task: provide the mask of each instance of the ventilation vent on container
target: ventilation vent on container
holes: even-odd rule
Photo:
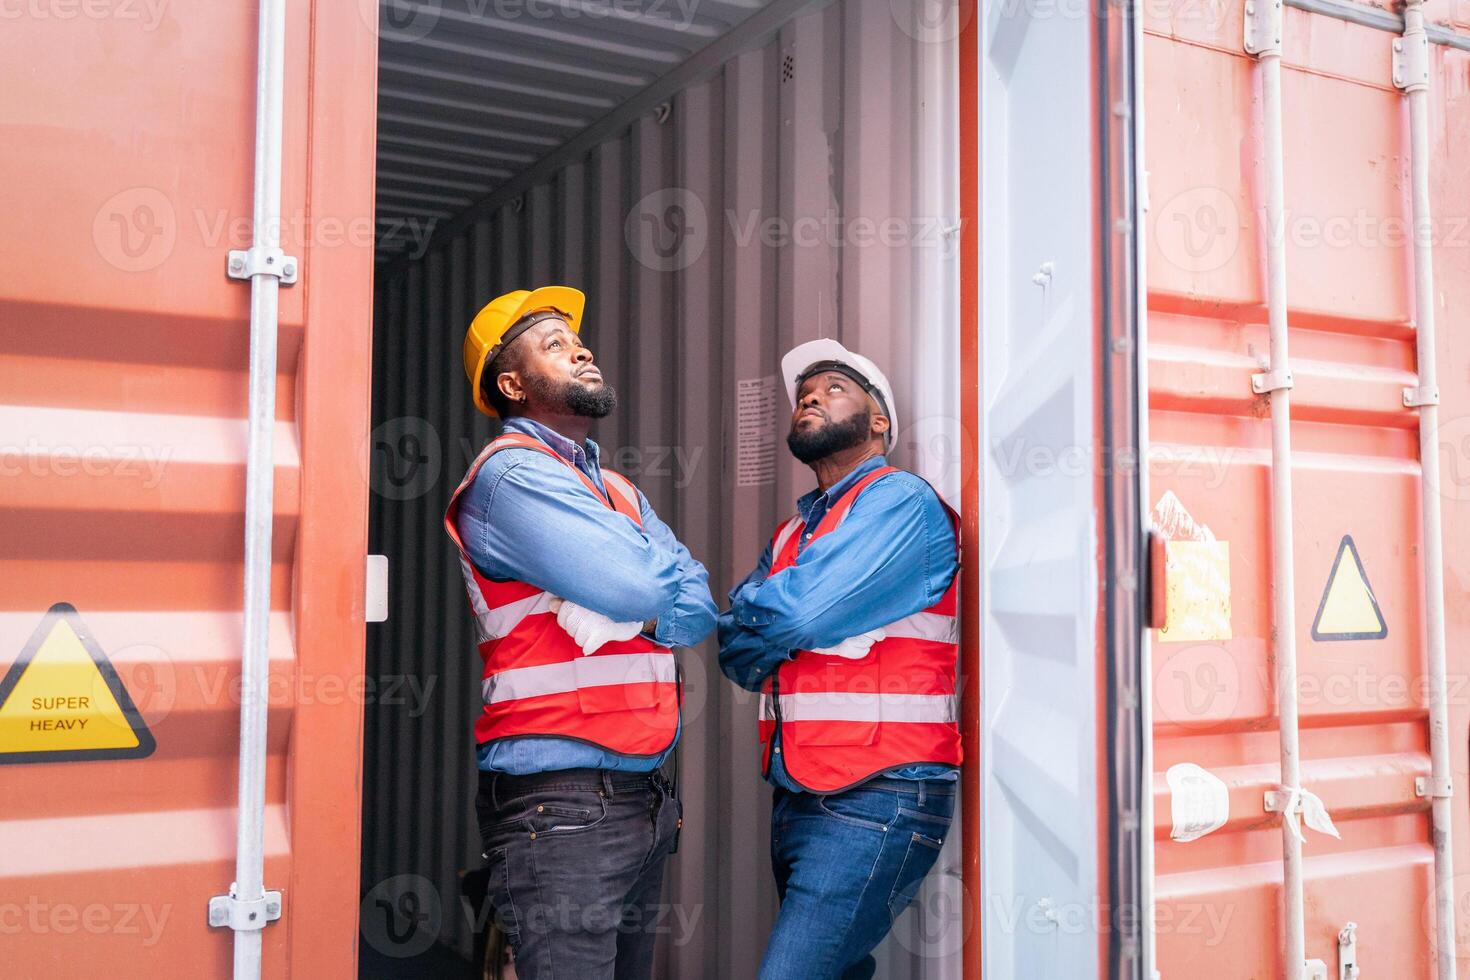
[[[782,65],[782,80],[783,84],[792,80],[794,76],[794,56],[789,54],[784,57]]]

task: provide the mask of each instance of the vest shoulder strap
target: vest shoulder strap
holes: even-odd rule
[[[833,505],[813,533],[814,538],[829,533],[840,525],[861,493],[875,482],[893,473],[904,472],[895,467],[883,466],[866,475],[845,492],[835,505]]]
[[[772,565],[776,563],[787,545],[796,534],[801,530],[803,523],[800,514],[796,514],[779,526],[772,539]]]
[[[603,481],[609,492],[609,496],[615,509],[631,518],[641,526],[641,509],[638,490],[630,480],[622,475],[607,469],[602,469]]]

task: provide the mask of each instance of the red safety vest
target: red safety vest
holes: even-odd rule
[[[886,626],[886,638],[873,645],[865,657],[854,660],[800,650],[767,681],[761,697],[759,731],[763,747],[763,770],[769,774],[774,732],[779,728],[784,769],[798,785],[810,791],[828,793],[850,788],[886,770],[907,765],[929,763],[959,766],[962,755],[957,709],[958,629],[956,575],[940,599],[928,608]],[[796,564],[805,525],[798,514],[779,527],[772,539],[771,577]],[[861,493],[876,481],[899,470],[885,466],[862,478],[840,498],[816,527],[807,543],[836,529]],[[958,517],[946,505],[952,523],[958,533]]]
[[[452,496],[445,515],[445,528],[459,551],[461,566],[477,627],[479,650],[483,661],[482,690],[484,709],[473,726],[477,743],[523,736],[554,736],[585,741],[624,755],[657,756],[673,743],[678,727],[680,691],[673,651],[641,635],[630,640],[605,644],[588,656],[558,623],[550,607],[554,595],[525,582],[488,580],[475,568],[459,535],[456,520],[461,496],[484,464],[495,453],[514,446],[544,453],[567,465],[600,502],[641,526],[638,491],[625,477],[603,470],[606,497],[584,473],[537,439],[511,431],[490,442],[479,455]]]

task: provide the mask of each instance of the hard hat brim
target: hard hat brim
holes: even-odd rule
[[[566,315],[569,328],[579,335],[587,298],[582,291],[569,286],[551,285],[532,290],[508,319],[507,324],[512,325],[529,313],[547,309],[554,309]],[[478,410],[491,417],[498,417],[498,413],[484,397],[482,386],[483,375],[491,358],[488,350],[476,367],[472,383],[472,397]]]

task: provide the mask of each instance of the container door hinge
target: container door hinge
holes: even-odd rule
[[[230,250],[228,254],[227,272],[230,278],[249,281],[256,275],[261,274],[277,276],[283,286],[297,283],[298,271],[298,260],[293,256],[285,255],[281,248],[254,247],[247,250]]]
[[[1244,48],[1248,54],[1258,57],[1267,54],[1280,54],[1282,44],[1283,0],[1247,0],[1245,5],[1244,26]]]
[[[264,929],[267,923],[277,920],[281,917],[282,899],[280,891],[265,891],[260,899],[252,901],[241,901],[236,894],[236,884],[232,883],[229,895],[211,897],[208,907],[209,927],[229,928],[235,931],[251,931]]]
[[[1251,378],[1252,391],[1256,394],[1265,394],[1280,390],[1288,390],[1294,387],[1292,373],[1288,370],[1282,370],[1253,374]]]
[[[1431,777],[1415,777],[1415,792],[1417,797],[1442,798],[1452,798],[1452,783],[1450,779],[1438,781]]]
[[[1429,83],[1430,63],[1429,40],[1426,32],[1418,31],[1393,40],[1392,73],[1394,85],[1405,92],[1427,89]]]
[[[1403,388],[1403,403],[1406,408],[1412,408],[1428,406],[1437,406],[1440,402],[1440,393],[1437,386],[1431,387]]]
[[[1339,976],[1338,980],[1358,980],[1360,974],[1356,959],[1356,923],[1348,922],[1340,932],[1338,938]]]

